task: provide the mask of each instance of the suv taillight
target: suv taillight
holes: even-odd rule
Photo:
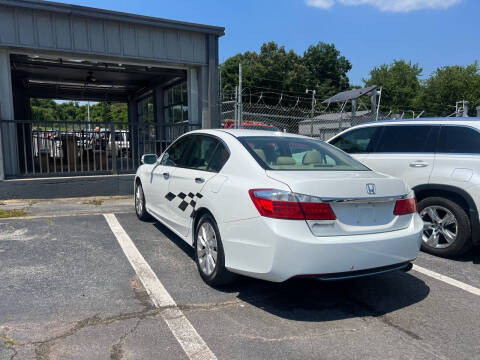
[[[417,203],[415,197],[405,199],[397,200],[395,206],[393,214],[397,216],[411,214],[416,212],[417,210]]]
[[[331,207],[328,203],[323,203],[319,198],[280,190],[270,189],[253,189],[248,192],[261,216],[279,219],[298,220],[336,220],[336,217]]]

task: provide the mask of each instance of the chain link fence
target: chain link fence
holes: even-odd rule
[[[314,115],[312,118],[312,110],[306,107],[296,106],[268,105],[261,102],[245,102],[240,105],[234,100],[221,102],[221,113],[222,127],[229,128],[264,129],[265,130],[280,131],[314,137],[323,140],[327,140],[340,132],[349,128],[363,123],[377,120],[377,115],[376,111],[366,110],[359,110],[353,113],[350,111],[333,110],[314,111]],[[385,114],[379,113],[378,120],[382,120],[387,118]]]

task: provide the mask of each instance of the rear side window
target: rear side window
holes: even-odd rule
[[[185,166],[183,166],[187,168],[206,171],[208,168],[210,159],[213,157],[215,151],[218,144],[218,140],[211,136],[197,135],[193,136],[193,143],[191,147],[188,152],[187,159]]]
[[[227,149],[224,145],[223,143],[219,142],[215,151],[209,163],[207,171],[219,172],[227,161],[230,155],[229,151]]]
[[[422,125],[393,125],[391,126],[384,126],[381,135],[378,145],[375,150],[375,152],[382,153],[424,153],[435,152],[436,135],[439,128],[438,126]]]
[[[378,127],[373,126],[367,127],[355,129],[347,132],[331,141],[330,144],[331,144],[348,153],[355,154],[361,153],[365,153],[369,152],[378,129]]]
[[[272,136],[259,136],[257,137],[240,137],[239,140],[262,167],[267,170],[306,171],[368,171],[369,169],[360,163],[333,146],[313,139],[303,138]]]
[[[480,133],[476,130],[471,128],[458,126],[442,126],[438,147],[438,153],[455,153],[480,154]]]

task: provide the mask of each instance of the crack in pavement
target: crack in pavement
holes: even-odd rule
[[[103,326],[122,321],[133,319],[138,319],[137,325],[134,328],[135,331],[141,321],[147,318],[152,318],[161,315],[165,317],[174,318],[178,317],[179,311],[214,310],[220,308],[234,305],[241,302],[240,300],[220,302],[222,303],[199,304],[168,306],[153,309],[149,308],[137,312],[125,313],[109,317],[103,319],[97,314],[93,316],[77,322],[72,328],[61,334],[42,341],[29,342],[21,344],[17,344],[17,346],[24,346],[31,345],[35,346],[35,350],[36,360],[48,360],[51,348],[58,340],[62,340],[74,335],[79,331],[86,328],[98,326]],[[118,349],[116,349],[115,354],[118,354]],[[114,359],[119,359],[122,357],[118,357]]]
[[[257,335],[240,334],[232,335],[230,336],[241,336],[250,340],[259,340],[263,342],[281,342],[285,341],[302,339],[314,337],[316,338],[336,335],[342,333],[349,333],[358,331],[360,329],[354,328],[349,328],[345,329],[333,329],[325,332],[319,333],[303,334],[290,336],[286,336],[277,338],[269,338]]]
[[[123,358],[123,346],[126,338],[130,335],[134,333],[137,329],[141,322],[141,320],[138,320],[134,327],[129,331],[125,332],[125,334],[121,336],[118,342],[112,345],[112,347],[110,357],[111,360],[119,360]]]
[[[2,340],[7,349],[8,349],[14,352],[13,353],[10,358],[9,360],[13,360],[18,353],[18,352],[15,347],[20,345],[22,344],[18,343],[14,340],[5,335],[0,335],[0,340]]]

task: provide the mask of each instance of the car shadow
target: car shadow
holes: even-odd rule
[[[173,243],[178,246],[181,250],[183,250],[188,257],[192,260],[195,261],[194,253],[194,249],[190,246],[176,234],[161,223],[157,221],[153,222],[152,221],[153,226],[158,230],[167,238]]]
[[[327,282],[314,279],[302,278],[295,278],[282,283],[276,283],[240,276],[232,284],[216,288],[214,291],[231,294],[248,304],[282,318],[296,321],[319,322],[339,320],[349,318],[371,316],[378,317],[418,303],[428,296],[430,289],[425,282],[409,273],[398,271],[380,275],[349,280]],[[163,225],[157,222],[152,224],[182,250],[192,261],[194,267],[194,249]]]
[[[454,261],[467,262],[471,262],[471,263],[476,265],[480,265],[480,247],[476,247],[471,250],[457,259],[453,259]]]

